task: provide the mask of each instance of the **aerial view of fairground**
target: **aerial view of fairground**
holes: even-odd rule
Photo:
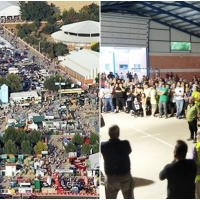
[[[99,6],[98,2],[65,2],[25,1],[21,2],[9,1],[0,1],[0,8],[0,198],[42,199],[85,198],[99,198],[99,101],[98,97],[99,89]]]

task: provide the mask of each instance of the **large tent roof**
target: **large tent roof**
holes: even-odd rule
[[[78,34],[99,34],[100,30],[100,23],[95,21],[93,21],[87,20],[89,21],[85,21],[74,23],[67,25],[63,25],[61,28],[62,31],[67,32]]]
[[[82,49],[84,50],[75,51],[71,52],[71,54],[66,56],[66,60],[62,61],[60,64],[78,73],[83,76],[87,76],[90,75],[90,71],[99,67],[99,54],[100,53],[89,50]]]
[[[118,13],[136,15],[142,17],[148,17],[149,19],[159,23],[163,25],[168,26],[175,29],[183,32],[200,38],[200,1],[101,1],[101,12],[106,13]]]
[[[0,16],[19,16],[20,14],[20,8],[17,2],[13,1],[0,1]]]
[[[58,32],[54,32],[51,36],[54,40],[59,41],[65,43],[73,43],[88,44],[99,42],[100,39],[99,36],[95,37],[84,37],[72,35],[69,35],[65,33],[62,31],[56,31]]]
[[[9,7],[15,5],[13,6],[18,6],[18,3],[15,1],[0,1],[0,11],[1,11]]]

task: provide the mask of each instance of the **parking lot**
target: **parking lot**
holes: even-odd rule
[[[29,129],[34,122],[30,115],[44,116],[46,122],[38,124],[37,130],[41,132],[43,139],[47,142],[48,148],[48,154],[42,158],[33,158],[31,162],[38,162],[38,159],[44,161],[45,165],[42,165],[42,170],[48,169],[45,178],[48,175],[53,175],[56,170],[65,170],[72,169],[69,167],[74,167],[68,157],[69,155],[65,152],[63,141],[72,139],[75,133],[79,133],[84,136],[84,139],[89,137],[92,132],[99,133],[99,116],[97,99],[95,95],[90,93],[89,89],[84,91],[80,94],[74,92],[67,94],[61,94],[61,98],[57,91],[44,90],[44,83],[46,79],[52,75],[60,74],[66,80],[69,78],[77,82],[73,78],[60,71],[54,63],[44,57],[41,56],[27,47],[21,45],[17,38],[10,36],[8,38],[12,45],[8,44],[5,40],[1,39],[0,44],[3,48],[0,48],[0,74],[3,78],[12,73],[16,74],[20,77],[22,85],[23,85],[22,92],[36,91],[40,98],[38,100],[35,104],[31,99],[31,103],[26,103],[25,99],[20,101],[12,99],[6,104],[2,104],[0,112],[1,116],[0,122],[1,134],[3,135],[7,126],[14,126],[20,123],[24,123],[24,130],[28,133],[34,129]],[[29,179],[33,180],[36,176],[29,167],[27,174],[22,164],[22,169],[20,173],[17,177],[1,177],[0,181],[1,188],[5,189],[9,188],[11,179],[15,179],[21,176],[25,179]],[[63,189],[71,190],[66,186],[68,179],[59,177],[61,183],[53,183],[51,187],[58,187],[60,192],[62,193]],[[94,184],[89,178],[89,187],[86,189],[87,193],[92,193]],[[83,180],[72,179],[71,183],[72,185]],[[75,84],[75,89],[79,86]],[[14,122],[12,123],[8,122],[9,120]],[[51,185],[45,183],[48,187]],[[41,180],[43,184],[45,180]],[[41,185],[45,188],[47,186]],[[77,170],[78,175],[79,170]]]

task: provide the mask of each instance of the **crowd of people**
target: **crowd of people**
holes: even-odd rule
[[[179,199],[178,198],[184,199],[188,198],[192,199],[200,197],[200,147],[200,130],[198,130],[197,122],[200,112],[200,78],[195,75],[189,80],[184,79],[184,77],[180,77],[174,76],[172,72],[165,75],[165,77],[157,76],[150,78],[144,75],[140,81],[138,75],[128,72],[126,78],[123,78],[123,74],[119,75],[111,72],[107,75],[104,73],[101,74],[101,87],[100,91],[101,105],[101,113],[106,113],[111,112],[115,113],[124,112],[129,113],[136,117],[141,116],[145,117],[150,116],[155,117],[164,118],[166,119],[174,116],[178,119],[186,118],[189,126],[190,134],[190,138],[187,140],[194,140],[195,145],[192,150],[192,159],[186,159],[188,148],[187,144],[183,140],[178,140],[175,145],[173,162],[166,165],[160,173],[159,177],[161,181],[167,179],[168,183],[167,190],[167,198]],[[106,142],[101,142],[101,152],[103,156],[105,164],[105,173],[107,177],[105,187],[106,198],[117,198],[118,191],[121,190],[124,198],[133,198],[134,183],[130,170],[130,161],[129,156],[131,152],[131,148],[128,141],[119,139],[120,133],[120,129],[117,124],[110,127],[108,132],[110,139]],[[112,162],[109,161],[112,156]],[[105,124],[103,122],[102,128]]]
[[[133,75],[128,71],[126,80],[120,78],[120,75],[114,74],[111,72],[107,75],[104,73],[101,74],[101,87],[100,91],[101,105],[101,112],[107,113],[109,111],[117,113],[123,111],[127,113],[131,113],[134,117],[141,116],[145,116],[143,117],[151,116],[155,117],[158,112],[159,118],[163,117],[166,119],[175,115],[177,119],[181,119],[186,117],[187,109],[189,102],[189,98],[193,97],[196,105],[199,107],[200,105],[200,92],[199,88],[200,84],[200,77],[196,77],[195,75],[188,81],[182,77],[179,78],[174,76],[173,73],[167,73],[164,78],[160,76],[154,76],[150,78],[144,75],[140,81],[137,74]]]

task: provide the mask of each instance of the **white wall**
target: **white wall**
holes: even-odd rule
[[[191,52],[188,53],[200,53],[200,38],[190,35],[172,28],[163,25],[153,21],[150,21],[149,26],[149,52],[152,53],[173,53],[171,52],[170,51],[170,43],[173,42],[190,42],[191,44]],[[175,53],[177,52],[172,52]]]
[[[146,18],[143,18],[136,16],[125,14],[124,15],[117,13],[101,13],[101,46],[112,47],[146,47],[148,43],[148,21],[150,21]]]

